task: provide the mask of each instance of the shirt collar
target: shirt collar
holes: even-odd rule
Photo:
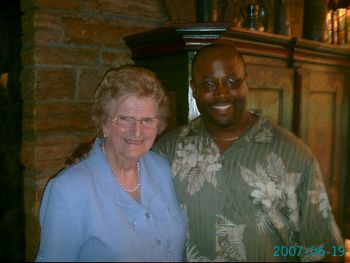
[[[196,137],[204,137],[211,138],[211,136],[208,131],[204,124],[203,117],[199,116],[187,124],[184,128],[181,133],[181,137],[185,138]],[[246,132],[241,135],[245,137],[246,141],[253,141],[255,135],[261,131],[262,127],[267,122],[267,118],[262,116],[261,111],[248,111],[257,117],[255,122]]]

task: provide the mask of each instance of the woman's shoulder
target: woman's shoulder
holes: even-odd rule
[[[56,175],[50,179],[50,182],[58,187],[63,187],[67,190],[70,189],[75,189],[82,188],[82,186],[88,184],[91,179],[91,173],[87,167],[88,159],[85,159],[78,163],[66,168],[61,171]]]
[[[143,156],[143,159],[147,162],[157,165],[162,165],[169,166],[169,163],[166,157],[154,151],[150,150]]]
[[[151,151],[149,151],[142,157],[141,162],[148,172],[148,174],[152,175],[152,174],[157,177],[159,176],[165,178],[164,175],[167,174],[171,177],[171,168],[168,160],[163,156],[158,153]]]

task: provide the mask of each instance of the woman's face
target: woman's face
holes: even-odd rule
[[[133,95],[132,96],[128,96],[122,99],[110,118],[103,127],[103,130],[106,137],[105,146],[106,151],[119,161],[138,161],[152,146],[157,135],[158,127],[159,126],[158,122],[155,118],[157,117],[157,104],[153,97],[137,97]],[[138,120],[143,119],[143,124],[139,121],[134,121],[134,119]],[[153,123],[155,125],[150,125],[149,121]]]

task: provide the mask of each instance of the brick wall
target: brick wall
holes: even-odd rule
[[[162,0],[21,0],[21,8],[23,13],[22,20],[22,50],[21,54],[23,67],[21,74],[23,109],[23,134],[21,156],[25,168],[24,175],[24,190],[26,237],[26,260],[32,261],[36,253],[39,239],[38,211],[44,186],[49,178],[57,173],[62,167],[67,157],[80,142],[91,140],[94,136],[94,131],[90,117],[90,112],[94,90],[98,82],[107,68],[132,62],[130,52],[123,42],[123,36],[163,26],[166,18]]]

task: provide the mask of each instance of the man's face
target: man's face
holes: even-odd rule
[[[198,57],[194,71],[192,75],[193,79],[191,83],[193,94],[200,112],[206,123],[215,127],[228,128],[233,126],[241,119],[246,108],[246,96],[248,89],[245,79],[244,65],[242,61],[232,54],[218,50],[210,50]]]

